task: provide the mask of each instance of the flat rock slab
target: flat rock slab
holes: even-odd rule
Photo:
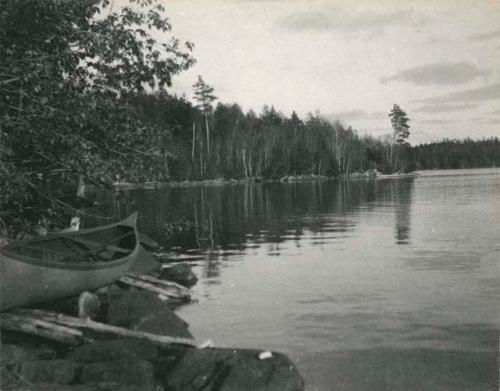
[[[145,291],[136,291],[133,290],[121,292],[110,297],[107,318],[109,324],[140,331],[153,333],[161,335],[186,338],[193,338],[188,329],[189,325],[172,311],[165,302],[160,299],[157,294]]]
[[[6,385],[2,380],[2,391],[97,391],[96,387],[84,385],[69,385],[53,383],[32,383],[28,384],[21,381],[14,382]],[[103,388],[102,391],[109,390]]]
[[[153,239],[147,235],[143,233],[139,233],[139,237],[141,245],[145,247],[146,249],[151,250],[156,250],[160,248],[160,245]]]
[[[67,358],[75,362],[86,363],[119,360],[132,360],[136,359],[149,360],[156,358],[158,354],[158,347],[149,341],[130,338],[122,338],[118,339],[99,341],[77,347],[68,354]]]
[[[2,344],[0,347],[0,365],[5,366],[15,365],[31,358],[30,354],[24,349],[16,345],[10,344]]]
[[[296,367],[289,358],[282,354],[273,352],[272,357],[264,359],[258,358],[262,351],[241,349],[186,349],[183,355],[179,356],[179,350],[172,349],[172,356],[177,356],[176,360],[167,357],[154,363],[157,377],[162,383],[165,389],[175,391],[238,391],[255,390],[268,391],[300,391],[304,389],[304,382]]]
[[[143,360],[120,360],[114,361],[84,364],[82,367],[79,382],[85,384],[103,384],[131,386],[129,385],[141,386],[145,389],[154,385],[156,382],[154,378],[153,365],[147,361]]]
[[[175,282],[189,288],[193,286],[197,283],[198,279],[192,270],[191,266],[187,264],[177,264],[171,266],[167,268],[162,268],[159,278]]]
[[[76,371],[79,365],[68,360],[62,359],[57,359],[55,360],[43,360],[25,361],[20,365],[19,372],[20,378],[31,383],[49,383],[66,384],[70,383],[74,380]]]
[[[8,385],[6,389],[2,382],[2,391],[160,391],[163,389],[153,386],[148,387],[146,386],[128,385],[108,383],[103,383],[79,385],[65,385],[53,383],[42,383],[24,384],[21,382],[16,382],[18,383]]]
[[[154,256],[141,245],[138,252],[137,257],[128,271],[140,274],[149,274],[154,272],[160,270],[161,265]]]

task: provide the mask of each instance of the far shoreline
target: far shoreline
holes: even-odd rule
[[[237,179],[232,178],[228,179],[222,178],[198,180],[175,181],[165,182],[155,182],[151,181],[145,182],[115,182],[112,185],[115,190],[131,190],[142,189],[147,190],[167,188],[192,187],[205,186],[222,186],[261,183],[293,183],[313,181],[326,181],[349,180],[374,180],[394,178],[413,178],[421,175],[415,171],[408,173],[395,173],[391,174],[371,173],[353,173],[346,176],[331,177],[320,175],[309,175],[287,176],[277,179],[266,179],[261,177]]]

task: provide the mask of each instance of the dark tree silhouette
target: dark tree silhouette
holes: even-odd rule
[[[409,119],[406,113],[401,109],[399,105],[394,104],[393,108],[388,116],[391,118],[391,123],[393,128],[394,134],[393,132],[394,138],[394,143],[401,145],[406,143],[409,136],[409,130],[410,126],[408,125]]]

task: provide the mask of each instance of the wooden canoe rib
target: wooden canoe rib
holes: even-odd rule
[[[102,227],[72,232],[59,233],[18,243],[13,243],[0,249],[0,310],[3,311],[11,308],[74,295],[86,290],[94,290],[113,283],[126,273],[136,257],[140,246],[137,224],[137,214],[135,213],[125,220]]]

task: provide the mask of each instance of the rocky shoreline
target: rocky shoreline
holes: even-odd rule
[[[259,177],[244,179],[228,179],[222,178],[199,180],[160,182],[145,182],[141,183],[121,182],[116,182],[112,184],[115,189],[120,190],[153,189],[176,187],[216,186],[235,185],[249,183],[274,182],[288,183],[310,181],[325,181],[343,179],[371,179],[394,178],[417,177],[419,174],[415,172],[403,173],[405,172],[398,172],[390,174],[384,174],[379,171],[371,169],[364,172],[354,172],[344,176],[338,177],[334,177],[322,175],[289,175],[276,179],[266,179]]]
[[[0,351],[0,384],[3,391],[17,390],[58,391],[62,390],[77,391],[200,390],[303,390],[304,382],[296,367],[290,359],[281,353],[237,348],[215,348],[208,342],[195,347],[180,344],[162,345],[143,339],[86,333],[82,344],[71,346],[40,337],[13,331],[2,331]],[[175,314],[175,309],[181,302],[169,299],[150,291],[145,291],[117,283],[93,293],[89,293],[83,307],[84,316],[109,325],[161,336],[176,337],[195,341],[186,322]],[[158,245],[143,235],[141,241],[143,245],[135,263],[132,267],[133,272],[151,275],[187,286],[193,286],[198,280],[187,263],[176,263],[172,265],[162,265],[154,255]],[[36,307],[71,316],[82,316],[81,296],[49,303]]]

